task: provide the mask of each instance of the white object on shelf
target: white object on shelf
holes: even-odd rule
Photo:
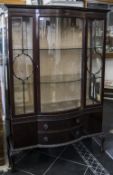
[[[83,2],[74,0],[43,0],[43,4],[46,5],[56,5],[69,6],[76,6],[83,7]]]
[[[38,5],[38,0],[26,0],[26,4],[29,5]]]
[[[68,6],[73,6],[78,7],[76,6],[80,7],[83,7],[83,2],[82,1],[72,0],[41,0],[43,1],[43,5],[53,5]],[[26,0],[26,4],[31,5],[38,5],[38,0]]]

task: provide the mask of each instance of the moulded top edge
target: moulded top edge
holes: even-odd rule
[[[102,9],[90,8],[78,7],[64,6],[49,5],[20,5],[12,4],[14,5],[10,4],[6,4],[2,5],[2,8],[12,8],[27,9],[56,9],[71,10],[83,11],[90,12],[95,12],[106,13],[110,11],[109,9]]]

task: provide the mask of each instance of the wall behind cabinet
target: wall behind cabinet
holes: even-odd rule
[[[26,0],[0,0],[0,3],[7,4],[26,4]]]

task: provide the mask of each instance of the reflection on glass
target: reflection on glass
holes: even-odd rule
[[[106,37],[107,35],[106,42],[106,52],[109,53],[113,53],[113,6],[111,5],[109,5],[110,12],[108,14],[108,19],[107,17],[108,21],[107,19],[108,24],[107,29],[107,34]],[[107,57],[109,55],[108,53]]]
[[[107,35],[106,42],[106,49],[107,53],[110,53],[111,52],[112,54],[113,50],[113,27],[108,27],[107,33],[106,37]]]
[[[34,108],[33,89],[33,70],[32,51],[32,47],[33,49],[32,42],[32,28],[33,22],[31,17],[13,17],[12,20],[12,36],[13,54],[13,67],[14,85],[14,95],[15,109],[15,113],[16,115],[30,113],[34,112]]]
[[[101,89],[102,71],[102,60],[103,54],[102,56],[103,44],[103,38],[104,26],[104,22],[101,20],[98,21],[96,20],[92,21],[88,21],[88,42],[87,65],[87,84],[86,101],[86,105],[97,104],[101,102]]]
[[[41,17],[40,20],[40,78],[41,86],[40,84],[41,94],[41,112],[54,112],[73,109],[78,108],[81,106],[81,71],[82,49],[82,29],[83,25],[82,20],[74,18],[55,18],[53,17],[49,18],[45,18]]]

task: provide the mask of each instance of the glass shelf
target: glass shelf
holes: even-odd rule
[[[46,83],[44,84],[48,83],[46,84],[53,83],[57,83],[55,84],[59,83],[57,84],[62,83],[71,83],[81,81],[81,80],[76,78],[80,77],[80,75],[76,76],[78,75],[57,75],[55,76],[43,76],[39,79],[41,79],[41,83],[43,84]]]
[[[41,80],[41,84],[57,84],[55,85],[60,84],[73,83],[75,83],[80,81],[82,80],[77,80],[73,81],[69,80],[71,81],[64,81],[60,82],[62,81],[58,82],[55,81],[53,82],[48,81],[50,82],[42,82]]]
[[[24,48],[13,48],[13,50],[22,50],[20,51],[25,50],[34,50],[29,48],[24,49],[26,48],[22,49]]]
[[[54,49],[42,48],[38,50],[42,51],[45,50],[43,51],[56,50],[66,51],[70,50],[68,51],[73,50],[79,50],[84,49],[82,47],[80,48],[56,48]],[[13,48],[13,50],[21,50],[19,51],[26,50],[24,51],[30,50],[34,50],[29,48],[24,49],[20,48]],[[95,46],[97,47],[91,47],[93,48],[89,47],[86,49],[92,49],[97,48],[98,49],[102,49],[102,46],[97,46],[99,47]]]
[[[42,48],[39,50],[48,50],[46,51],[51,50],[62,50],[60,51],[64,50],[62,51],[69,50],[78,50],[83,48],[54,48],[50,49],[46,48]]]
[[[45,51],[48,50],[46,51],[53,50],[59,50],[63,51],[74,50],[82,50],[84,48],[59,48],[51,49],[45,48],[41,48],[40,51],[45,50]],[[94,49],[94,48],[98,49],[102,49],[102,46],[98,46],[94,47],[89,47],[86,49]]]

